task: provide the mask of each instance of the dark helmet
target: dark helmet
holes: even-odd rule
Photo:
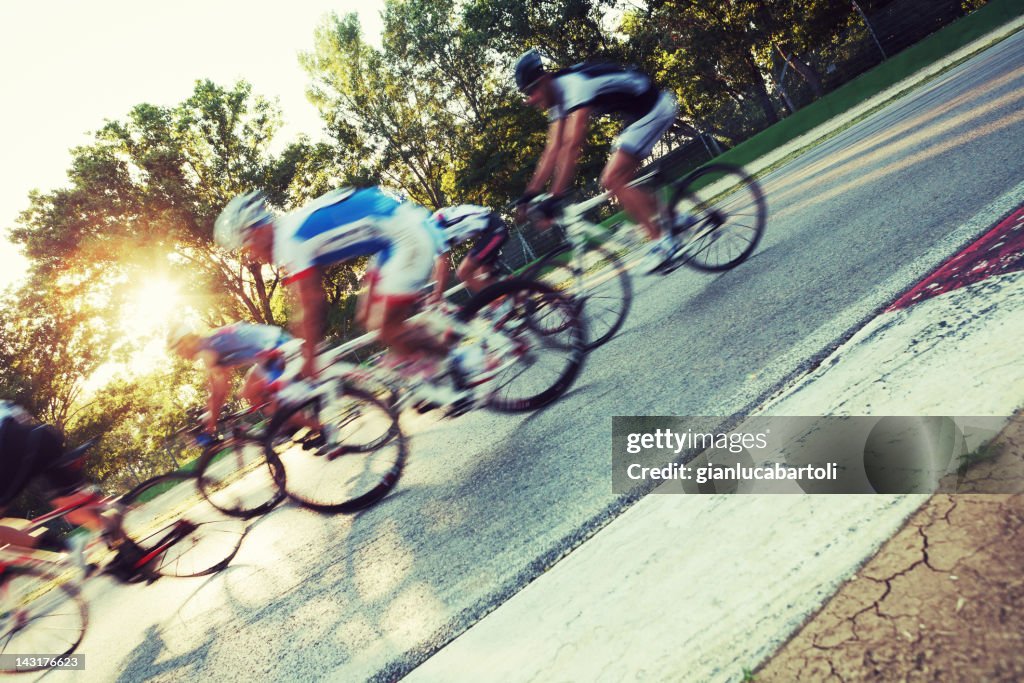
[[[521,55],[518,59],[515,66],[515,76],[516,84],[519,90],[524,93],[528,92],[545,73],[540,55],[535,49],[530,49]]]

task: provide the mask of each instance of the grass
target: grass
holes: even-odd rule
[[[1024,5],[1018,0],[992,0],[989,4],[918,42],[781,121],[748,139],[715,159],[740,165],[748,164],[866,101],[1024,13]],[[882,103],[879,108],[927,82],[939,74],[909,86]],[[977,48],[956,63],[960,63],[1003,39],[999,38]]]
[[[707,163],[722,162],[745,166],[773,152],[826,122],[844,114],[854,108],[1024,13],[1024,4],[1019,0],[992,0],[989,4],[936,32],[821,98],[717,157]],[[898,91],[835,129],[787,154],[757,172],[754,177],[761,177],[781,167],[814,148],[832,139],[913,91],[926,85],[980,53],[1014,34],[1010,34],[992,39],[934,73]],[[602,226],[625,220],[625,213],[619,212],[601,222]]]
[[[959,456],[960,463],[958,469],[958,475],[963,476],[967,473],[968,469],[976,464],[995,460],[1002,454],[1003,450],[1004,444],[996,439],[994,439],[983,444],[973,452]]]

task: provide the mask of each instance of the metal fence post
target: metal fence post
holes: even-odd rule
[[[862,19],[877,47],[882,55],[883,60],[887,59],[887,56],[865,13],[856,1],[857,0],[851,0],[853,7]]]

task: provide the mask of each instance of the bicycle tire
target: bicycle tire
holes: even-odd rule
[[[560,292],[571,291],[586,332],[585,350],[589,351],[609,341],[622,327],[631,307],[632,295],[631,279],[621,258],[603,246],[588,244],[584,249],[582,261],[584,272],[577,278],[570,245],[566,245],[550,252],[526,270],[522,277],[544,282]],[[546,327],[538,322],[537,332],[560,332],[565,330],[560,321],[556,321],[559,326]]]
[[[689,174],[673,188],[667,211],[668,224],[674,226],[684,211],[690,213],[697,221],[681,236],[684,241],[690,236],[699,236],[683,258],[682,262],[698,270],[717,272],[731,269],[743,262],[754,252],[764,233],[767,217],[767,207],[763,190],[754,178],[741,167],[719,163],[705,166]]]
[[[134,547],[125,550],[133,555],[138,552],[141,556],[131,558],[133,567],[142,573],[163,576],[191,577],[208,575],[224,569],[238,552],[246,532],[245,524],[238,518],[225,517],[218,512],[197,507],[202,502],[198,487],[190,485],[193,475],[177,472],[154,477],[141,483],[121,499],[124,510],[121,522],[121,532]]]
[[[519,412],[538,409],[552,402],[567,391],[581,370],[586,353],[584,326],[573,303],[548,285],[534,280],[510,279],[493,284],[472,297],[457,313],[457,319],[466,325],[468,330],[461,343],[488,345],[493,342],[512,346],[502,357],[517,360],[487,382],[488,397],[486,402],[489,408],[504,412]],[[527,395],[503,394],[502,390],[534,366],[541,350],[556,350],[565,357],[556,367],[553,381],[546,379],[536,383],[542,389]],[[571,323],[559,334],[544,334],[532,328],[529,318],[537,309],[560,306]],[[452,367],[453,380],[457,388],[467,388],[474,383],[457,367]],[[490,319],[499,301],[507,299],[513,302],[512,311],[495,320]],[[518,374],[506,375],[508,371],[519,369]],[[537,338],[530,340],[527,332],[532,332]]]
[[[338,380],[331,406],[322,407],[318,398],[303,403],[279,408],[268,431],[269,435],[264,444],[268,459],[275,459],[282,467],[285,494],[302,507],[328,513],[347,513],[364,509],[379,501],[397,484],[402,472],[408,449],[407,440],[400,428],[394,410],[378,397],[360,388]],[[338,430],[339,446],[332,451],[319,455],[275,438],[292,416],[303,413],[325,424],[333,424]]]
[[[53,656],[66,656],[73,653],[83,638],[88,625],[88,607],[77,586],[50,572],[31,567],[8,567],[0,575],[0,643],[0,655],[9,655],[1,659],[0,673],[27,673],[51,668],[45,665],[24,667],[18,667],[7,660],[15,655],[28,655],[43,653]],[[30,599],[22,605],[22,595]]]
[[[284,472],[277,462],[267,458],[262,440],[242,435],[232,435],[215,448],[206,448],[195,469],[197,489],[208,503],[227,515],[247,519],[269,512],[285,498],[284,487]]]
[[[399,388],[370,368],[354,365],[340,373],[340,379],[351,386],[356,386],[373,395],[378,397],[387,405],[392,408],[397,405],[400,394]]]

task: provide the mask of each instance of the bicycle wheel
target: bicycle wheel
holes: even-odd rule
[[[206,450],[196,466],[196,482],[201,495],[214,507],[228,515],[245,519],[268,512],[284,499],[284,472],[276,461],[267,458],[262,441],[248,436],[234,435],[215,447]]]
[[[575,301],[586,332],[586,350],[591,350],[611,339],[622,326],[631,306],[632,290],[630,277],[620,257],[602,246],[590,245],[583,247],[578,262],[568,245],[548,254],[524,272],[524,278],[542,281]],[[570,319],[558,316],[531,316],[531,323],[541,333],[562,332]]]
[[[356,386],[379,398],[389,407],[393,407],[397,404],[399,397],[399,388],[381,373],[377,372],[370,366],[346,364],[336,368],[342,380],[350,386]],[[332,367],[332,372],[336,369]]]
[[[49,668],[42,663],[37,666],[30,659],[21,666],[14,659],[16,655],[26,656],[43,654],[62,656],[72,653],[83,638],[88,622],[88,608],[77,587],[58,576],[39,569],[24,567],[9,567],[0,574],[0,672],[11,673],[36,671]]]
[[[459,346],[477,346],[485,363],[484,371],[477,377],[468,376],[457,367],[453,367],[453,381],[458,388],[477,386],[487,391],[487,405],[499,411],[516,412],[537,409],[551,402],[568,390],[581,368],[586,354],[584,328],[574,303],[546,284],[532,280],[511,279],[491,285],[476,295],[460,309],[456,319],[466,324]],[[564,328],[556,333],[538,331],[535,320],[539,312],[565,320]],[[561,323],[546,328],[563,327]]]
[[[396,415],[381,399],[362,389],[337,380],[328,380],[330,385],[322,396],[299,405],[281,408],[275,415],[265,447],[268,459],[277,461],[283,469],[286,495],[302,506],[322,512],[351,512],[368,507],[384,497],[396,484],[401,474],[407,454],[407,442],[399,427]],[[276,436],[297,420],[329,426],[328,434],[335,446],[326,446],[316,451],[305,450],[294,442]]]
[[[680,237],[687,250],[683,262],[699,270],[720,271],[731,269],[748,258],[756,248],[764,232],[767,215],[766,201],[760,185],[741,167],[724,164],[710,164],[691,173],[673,188],[667,211],[669,223],[682,231]]]
[[[204,503],[189,474],[173,473],[155,477],[144,482],[124,496],[120,501],[125,507],[121,524],[122,533],[134,547],[124,550],[132,569],[145,574],[186,577],[207,575],[225,568],[238,551],[246,531],[244,522],[236,518],[227,518]]]

